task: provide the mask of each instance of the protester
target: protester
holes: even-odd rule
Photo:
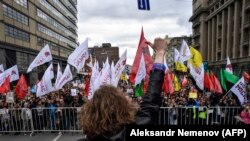
[[[150,75],[150,79],[148,87],[148,90],[144,96],[141,104],[140,105],[140,109],[136,115],[136,110],[134,105],[129,101],[121,91],[114,87],[110,86],[103,86],[95,92],[93,99],[92,99],[84,105],[82,109],[81,122],[82,128],[84,129],[83,131],[87,136],[87,140],[126,140],[124,135],[125,133],[125,125],[134,123],[138,125],[149,124],[154,124],[157,119],[162,100],[161,99],[161,93],[164,77],[165,65],[164,67],[163,62],[165,51],[166,41],[160,38],[154,40],[154,44],[149,43],[155,52],[155,58],[153,68]]]

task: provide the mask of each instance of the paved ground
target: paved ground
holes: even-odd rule
[[[41,133],[35,134],[32,136],[28,135],[24,135],[23,133],[19,135],[15,135],[11,133],[7,135],[0,135],[0,141],[77,141],[79,139],[84,138],[83,134],[79,133],[66,133],[61,135],[57,133]]]

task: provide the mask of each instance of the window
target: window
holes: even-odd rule
[[[16,20],[17,21],[26,25],[28,25],[28,17],[24,15],[19,12],[18,12],[10,7],[6,6],[8,5],[3,4],[3,11],[4,15],[8,17]]]
[[[71,36],[74,40],[78,37],[69,30],[61,24],[45,13],[39,9],[37,9],[37,16],[43,19],[49,23],[50,24],[54,26],[58,29],[64,32],[67,36]]]
[[[30,40],[30,38],[29,33],[22,31],[14,27],[13,27],[6,25],[5,26],[5,35],[15,38],[21,40],[29,42]]]
[[[56,38],[56,39],[66,43],[67,44],[73,47],[77,47],[77,44],[74,42],[57,33],[42,25],[38,23],[37,26],[38,31],[42,32],[52,37]]]
[[[27,8],[28,4],[27,5],[27,0],[14,0],[16,3],[26,8]]]

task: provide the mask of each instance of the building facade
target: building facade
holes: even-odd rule
[[[92,56],[94,61],[96,59],[98,61],[99,65],[99,67],[102,67],[105,62],[107,57],[108,57],[110,65],[112,62],[112,61],[116,64],[118,62],[119,58],[119,47],[111,47],[113,46],[109,43],[103,43],[102,46],[97,46],[91,47],[90,46],[89,51]]]
[[[194,24],[192,25],[193,31],[193,43],[195,47],[201,51],[203,58],[209,62],[210,69],[212,69],[217,72],[226,65],[226,58],[229,57],[231,61],[234,73],[240,75],[242,71],[250,71],[250,49],[249,45],[250,37],[250,0],[193,0],[193,14],[189,20]]]
[[[3,64],[5,69],[7,69],[16,64],[17,64],[20,73],[26,73],[28,67],[40,50],[47,44],[49,44],[53,57],[53,63],[61,62],[60,63],[63,69],[66,65],[67,58],[72,51],[78,46],[77,24],[77,0],[1,0],[0,3],[0,64]],[[33,83],[42,76],[48,64],[45,64],[35,69],[30,73],[26,75],[30,83]],[[54,68],[56,70],[56,64]]]

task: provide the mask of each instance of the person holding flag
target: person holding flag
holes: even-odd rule
[[[131,101],[129,101],[123,93],[115,87],[107,85],[102,86],[94,92],[93,98],[89,101],[82,107],[81,115],[81,126],[84,132],[87,136],[87,140],[93,141],[98,140],[117,140],[124,141],[126,140],[125,131],[125,125],[134,123],[138,125],[153,124],[157,121],[160,107],[162,104],[162,99],[161,95],[165,72],[164,59],[165,50],[164,49],[167,45],[165,40],[160,38],[156,38],[153,44],[147,41],[147,44],[151,46],[155,52],[156,55],[152,69],[150,72],[149,83],[148,82],[147,92],[143,96],[142,103],[140,103],[140,110],[136,113],[137,110]]]

